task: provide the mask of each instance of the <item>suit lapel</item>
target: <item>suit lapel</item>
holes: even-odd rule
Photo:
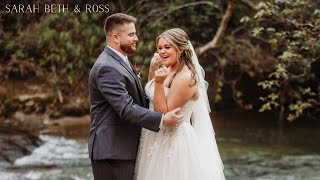
[[[137,77],[137,72],[135,68],[134,68],[132,64],[130,64],[131,68]]]
[[[118,55],[112,50],[110,48],[106,47],[105,50],[105,51],[115,58],[132,76],[135,77],[135,76],[134,72],[130,69],[130,66],[129,68],[126,62],[125,64],[125,61]]]
[[[140,80],[137,75],[134,68],[133,68],[131,64],[130,64],[132,69],[131,71],[130,67],[128,67],[127,63],[125,63],[123,59],[112,50],[106,46],[105,49],[105,51],[116,59],[131,75],[135,80],[136,86],[138,87],[140,94],[139,92],[142,102],[145,103],[144,98],[144,96],[140,93],[144,93]]]
[[[143,89],[141,84],[140,77],[139,79],[138,74],[136,70],[132,65],[133,64],[130,64],[131,68],[135,75],[135,77],[134,75],[135,79],[140,83],[138,83],[140,88]]]
[[[137,72],[133,66],[132,65],[131,63],[130,65],[135,75],[134,77],[136,80],[136,81],[138,84],[139,89],[141,93],[144,93],[142,94],[141,95],[142,100],[143,98],[144,107],[147,107],[148,105],[145,101],[145,96],[144,95],[145,93],[141,83],[140,79],[137,74]]]

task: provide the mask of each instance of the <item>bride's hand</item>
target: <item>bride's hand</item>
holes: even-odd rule
[[[161,64],[161,62],[162,62],[160,58],[159,53],[155,52],[153,58],[151,60],[150,64],[150,68],[152,68],[154,70],[158,69]]]
[[[155,76],[154,78],[156,83],[163,83],[166,78],[168,75],[168,68],[164,66],[155,71]]]

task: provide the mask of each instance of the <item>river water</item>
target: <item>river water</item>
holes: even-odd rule
[[[277,130],[274,125],[261,125],[261,123],[252,123],[260,126],[244,123],[244,121],[235,122],[227,120],[226,115],[218,116],[218,120],[224,123],[216,123],[215,127],[216,131],[218,144],[225,168],[226,179],[235,180],[320,180],[320,132],[318,127],[293,127],[287,128],[282,131]],[[33,180],[37,179],[50,180],[82,180],[93,179],[87,151],[87,145],[85,135],[70,138],[55,136],[43,135],[39,137],[45,142],[33,151],[31,155],[25,156],[16,160],[12,166],[0,167],[0,180]]]

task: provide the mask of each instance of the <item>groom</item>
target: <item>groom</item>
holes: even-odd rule
[[[95,180],[107,180],[111,179],[120,180],[133,180],[134,166],[137,153],[141,127],[157,132],[163,126],[174,128],[181,120],[183,116],[174,114],[179,111],[179,108],[172,111],[164,115],[147,109],[148,105],[148,101],[135,71],[128,60],[127,56],[135,52],[138,40],[135,27],[136,18],[122,13],[117,13],[108,17],[105,22],[105,30],[107,45],[98,58],[91,70],[89,78],[90,111],[91,115],[91,124],[89,132],[88,148]]]

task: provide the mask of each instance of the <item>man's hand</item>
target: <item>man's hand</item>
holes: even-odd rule
[[[164,115],[163,124],[165,126],[171,128],[176,128],[183,120],[183,115],[177,115],[176,113],[181,110],[180,106],[179,108],[177,108],[169,112],[168,112]]]

